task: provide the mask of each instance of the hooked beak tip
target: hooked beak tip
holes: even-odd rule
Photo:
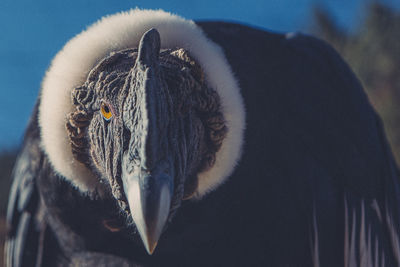
[[[153,240],[149,240],[145,238],[142,238],[143,240],[144,245],[146,250],[149,255],[152,255],[158,243],[158,241]]]
[[[140,236],[143,242],[144,246],[146,250],[149,255],[152,255],[155,249],[156,248],[163,229],[166,222],[166,219],[160,218],[160,220],[152,227],[148,227],[146,219],[139,219],[137,215],[138,214],[133,214],[133,217]]]
[[[169,215],[171,202],[173,191],[173,181],[170,175],[158,174],[160,175],[143,175],[123,176],[124,184],[124,190],[127,197],[132,218],[137,228],[146,250],[148,254],[152,255],[158,243],[158,241],[167,222]]]

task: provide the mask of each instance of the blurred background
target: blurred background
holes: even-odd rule
[[[155,0],[138,1],[128,0],[74,0],[66,1],[0,0],[0,106],[1,110],[0,121],[0,267],[3,261],[2,256],[5,227],[4,221],[12,168],[18,149],[21,143],[24,130],[39,90],[41,80],[52,58],[69,39],[102,16],[135,7],[166,10],[194,20],[220,20],[240,22],[277,32],[286,32],[299,31],[318,36],[333,45],[350,65],[361,81],[373,105],[383,119],[386,132],[398,163],[400,163],[400,0],[266,0],[200,0],[194,1],[172,0],[167,1]]]

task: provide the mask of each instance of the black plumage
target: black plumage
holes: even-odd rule
[[[68,181],[58,176],[41,148],[38,120],[38,108],[34,110],[15,168],[7,219],[9,230],[6,247],[8,266],[53,266],[60,265],[83,266],[330,266],[399,266],[399,181],[398,170],[386,140],[381,121],[371,106],[359,82],[337,53],[324,42],[305,35],[283,35],[236,24],[219,22],[197,22],[205,34],[222,48],[240,85],[246,109],[246,126],[242,159],[227,182],[199,201],[183,200],[165,231],[161,236],[153,255],[148,255],[132,221],[128,222],[113,194],[106,190],[102,193],[83,194]]]

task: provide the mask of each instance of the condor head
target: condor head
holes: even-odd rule
[[[68,116],[67,128],[74,158],[83,164],[100,180],[107,184],[122,211],[133,220],[148,253],[152,254],[163,231],[184,199],[191,198],[196,192],[198,185],[198,174],[213,167],[217,153],[227,133],[227,129],[221,110],[220,98],[214,89],[207,86],[202,70],[185,49],[178,48],[160,50],[160,35],[156,29],[151,29],[142,36],[137,49],[133,48],[115,52],[101,61],[90,72],[85,83],[71,91],[75,110]]]

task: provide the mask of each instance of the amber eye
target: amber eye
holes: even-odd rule
[[[102,103],[101,106],[101,111],[103,118],[107,121],[109,121],[112,117],[113,116],[111,110],[111,109],[108,104],[104,103]]]

